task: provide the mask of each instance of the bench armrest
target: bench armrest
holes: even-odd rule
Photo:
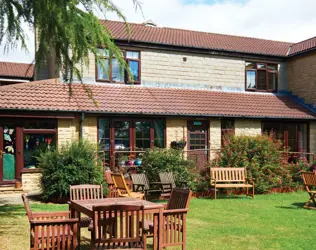
[[[30,220],[31,225],[35,225],[33,226],[40,225],[47,225],[64,224],[72,224],[79,223],[79,219],[77,218],[74,218],[70,219],[60,219],[44,220]]]
[[[133,184],[133,188],[134,192],[144,192],[145,190],[145,184]]]
[[[59,212],[33,212],[32,215],[34,219],[34,220],[39,221],[44,219],[42,218],[48,219],[52,218],[54,220],[56,218],[60,218],[64,217],[66,218],[70,218],[70,211],[61,211]]]
[[[162,182],[161,181],[161,185],[164,193],[165,192],[171,190],[172,190],[172,183]]]
[[[163,211],[163,215],[171,215],[181,213],[187,213],[189,209],[187,208],[185,209],[179,209],[165,210]]]

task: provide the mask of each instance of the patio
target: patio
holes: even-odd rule
[[[296,193],[261,195],[257,195],[254,200],[244,197],[226,199],[221,197],[216,201],[208,199],[193,199],[191,200],[187,223],[187,249],[191,250],[206,249],[309,249],[312,241],[311,232],[316,222],[315,210],[302,209],[309,195],[305,192],[298,192]],[[23,204],[13,206],[4,206],[0,207],[0,241],[2,250],[15,250],[28,249],[29,243],[29,225]],[[31,202],[31,206],[34,211],[63,211],[68,209],[68,205],[44,204]],[[81,234],[82,238],[82,249],[88,249],[89,239],[90,235],[87,229],[83,229]],[[167,248],[170,249],[179,249],[177,248]]]

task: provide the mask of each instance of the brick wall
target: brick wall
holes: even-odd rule
[[[262,133],[261,124],[261,120],[249,119],[235,119],[235,135],[238,136],[243,135],[252,136],[261,135]]]
[[[64,145],[71,142],[71,141],[78,140],[79,138],[79,119],[58,119],[58,144],[59,146]]]
[[[166,147],[169,148],[170,148],[170,143],[173,141],[177,140],[181,140],[183,137],[183,136],[187,137],[187,120],[185,119],[172,118],[168,118],[166,121]],[[187,150],[187,146],[186,146],[184,150]]]
[[[87,139],[89,141],[93,143],[97,143],[98,142],[97,133],[98,135],[97,124],[98,120],[97,117],[87,116],[86,116],[84,120],[82,125],[83,127],[83,139]]]
[[[316,106],[316,52],[305,55],[296,57],[288,61],[288,81],[289,91],[292,91],[293,94],[305,99],[306,104],[314,104],[315,108]]]

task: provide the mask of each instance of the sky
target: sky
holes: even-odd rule
[[[141,23],[147,20],[152,20],[160,27],[169,27],[209,32],[254,37],[281,41],[294,42],[298,42],[316,36],[316,17],[315,13],[316,5],[316,0],[140,0],[143,11],[137,10],[133,7],[133,0],[112,0],[122,11],[129,22],[134,22]],[[18,48],[7,53],[3,53],[3,46],[0,45],[0,61],[27,62],[32,62],[34,58],[34,41],[32,32],[28,31],[28,53]],[[113,20],[120,20],[114,13],[109,13],[105,18]]]

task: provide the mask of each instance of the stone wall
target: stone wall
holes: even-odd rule
[[[315,121],[310,123],[310,152],[315,154],[315,158],[316,156],[316,123]]]
[[[170,118],[166,119],[166,147],[169,148],[172,141],[180,140],[183,139],[184,136],[187,137],[187,121],[186,119],[174,118]],[[187,146],[186,146],[184,150],[187,150]]]
[[[30,173],[22,173],[22,187],[24,192],[33,193],[40,193],[42,189],[41,186],[41,181],[42,173],[38,172]]]
[[[75,118],[77,119],[58,119],[58,146],[66,145],[66,144],[79,139],[79,119]]]
[[[252,119],[235,119],[235,135],[240,136],[240,135],[253,136],[260,135],[262,134],[261,121],[262,120]]]
[[[245,61],[238,59],[226,58],[213,56],[188,53],[184,53],[160,51],[146,51],[141,52],[141,76],[142,82],[181,83],[179,84],[203,84],[211,86],[225,86],[244,89],[245,81]],[[185,57],[187,61],[183,61]]]
[[[97,143],[98,141],[98,137],[97,139],[98,133],[98,127],[97,123],[98,121],[97,117],[87,116],[86,116],[84,120],[82,125],[83,127],[83,132],[82,130],[83,135],[83,139],[87,139],[89,141],[93,143]]]
[[[216,154],[221,148],[221,120],[215,118],[210,120],[210,127],[209,131],[210,137],[209,135],[210,140],[210,144],[209,142],[210,148],[210,155],[209,153],[210,160],[213,160],[215,158]]]
[[[305,99],[306,104],[313,104],[316,108],[316,52],[302,56],[298,56],[288,61],[288,81],[289,91],[292,91],[293,94]]]

